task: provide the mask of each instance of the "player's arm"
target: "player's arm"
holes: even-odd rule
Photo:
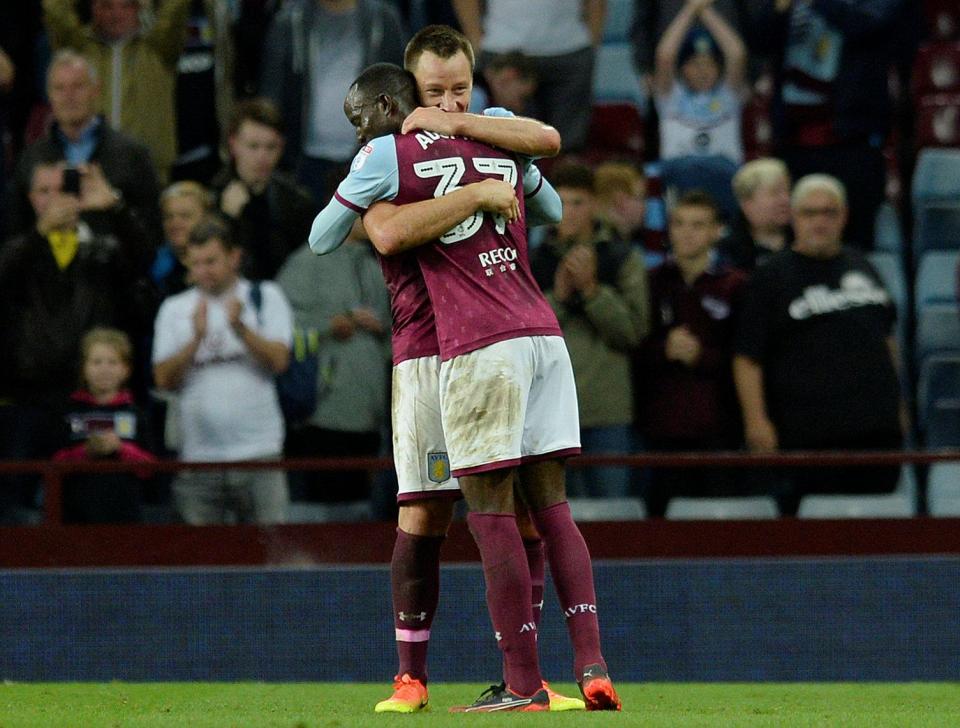
[[[314,218],[308,240],[311,250],[319,256],[337,249],[346,240],[358,219],[375,203],[395,197],[399,189],[399,176],[394,137],[380,137],[365,145],[353,160],[349,174],[339,185],[334,196],[323,210]]]
[[[465,136],[513,152],[533,157],[552,157],[559,153],[561,146],[560,133],[553,127],[535,119],[513,116],[495,116],[466,113],[447,113],[437,107],[421,107],[414,110],[403,122],[402,133],[423,129],[451,136]]]
[[[379,253],[386,256],[398,254],[435,240],[461,222],[475,213],[482,211],[503,215],[510,223],[519,217],[519,206],[512,186],[505,181],[491,178],[471,184],[437,198],[399,206],[384,202],[373,205],[363,216],[364,227],[369,238]]]
[[[558,224],[562,218],[562,202],[557,192],[534,164],[530,163],[524,168],[524,190],[526,222],[529,227],[551,224]]]

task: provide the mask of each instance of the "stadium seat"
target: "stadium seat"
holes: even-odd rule
[[[954,91],[960,91],[960,41],[939,41],[921,45],[916,54],[913,66],[912,82],[914,96]]]
[[[739,497],[732,496],[728,497],[674,497],[669,500],[664,517],[673,520],[746,520],[778,518],[779,512],[775,499],[768,496],[753,496]]]
[[[960,147],[960,92],[925,95],[919,98],[915,105],[916,115],[916,147],[920,149],[942,147]]]
[[[288,523],[328,523],[368,521],[372,519],[372,513],[369,501],[363,501],[336,503],[317,503],[294,501],[289,504],[288,511]]]
[[[954,462],[939,462],[933,464],[928,472],[927,489],[927,511],[931,516],[940,517],[960,517],[960,463]]]
[[[590,162],[598,162],[611,157],[642,159],[644,140],[643,122],[639,109],[631,103],[598,103],[593,106],[590,129],[588,137],[590,148],[586,156]]]
[[[922,362],[918,384],[917,409],[918,424],[927,447],[947,447],[960,445],[960,352],[952,356],[930,356]]]
[[[888,202],[884,202],[878,209],[875,224],[875,249],[879,251],[898,253],[903,249],[903,237],[902,226],[899,214],[894,206]]]
[[[955,39],[960,31],[960,8],[955,0],[923,0],[923,7],[927,28],[927,36],[936,39]]]
[[[960,354],[960,311],[957,304],[928,304],[918,310],[915,340],[915,348],[916,364],[921,365],[932,356],[941,355]]]
[[[890,494],[872,495],[807,495],[801,498],[797,514],[798,518],[818,519],[841,518],[908,518],[916,515],[916,503],[903,493],[895,492]]]
[[[960,149],[924,149],[919,155],[913,176],[912,187],[912,196],[915,208],[931,200],[956,199],[960,194]]]
[[[575,521],[619,521],[640,520],[646,517],[645,506],[641,500],[634,498],[572,498],[568,500]]]
[[[915,255],[921,255],[926,251],[940,249],[955,250],[960,249],[960,198],[953,200],[929,201],[915,209]]]
[[[631,44],[627,42],[607,43],[600,46],[597,52],[593,78],[594,88],[594,98],[596,102],[632,103],[637,109],[645,109],[648,101],[647,95],[633,61]],[[580,103],[582,100],[571,100],[572,103]]]
[[[915,306],[918,313],[923,306],[934,304],[957,304],[957,265],[960,260],[960,251],[956,250],[945,251],[937,250],[924,252],[920,260],[915,283]]]
[[[603,43],[629,42],[629,36],[633,20],[634,10],[634,0],[606,0],[606,18],[603,35]]]
[[[899,253],[877,251],[868,254],[869,261],[876,269],[885,288],[892,298],[897,312],[896,333],[901,359],[906,358],[906,334],[909,317],[907,286]]]

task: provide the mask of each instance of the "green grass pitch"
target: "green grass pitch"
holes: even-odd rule
[[[0,728],[168,727],[345,728],[376,726],[450,726],[462,723],[485,726],[693,726],[714,727],[735,726],[895,726],[899,728],[960,726],[960,685],[939,683],[874,684],[852,683],[806,684],[618,684],[625,705],[622,713],[557,713],[481,715],[450,715],[447,707],[473,701],[484,684],[431,684],[431,709],[417,715],[378,715],[371,712],[375,702],[389,695],[386,684],[316,683],[281,684],[261,683],[87,683],[80,684],[0,683]],[[558,683],[555,688],[574,695],[575,686]]]

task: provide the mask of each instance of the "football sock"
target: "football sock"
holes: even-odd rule
[[[545,542],[546,555],[574,649],[574,664],[575,674],[579,680],[586,665],[598,663],[607,668],[601,654],[595,592],[591,560],[586,544],[572,517],[568,503],[562,502],[539,511],[531,511],[530,515],[534,525]]]
[[[407,533],[398,528],[391,564],[391,578],[396,640],[399,662],[398,675],[407,674],[422,681],[427,682],[427,655],[431,624],[438,605],[439,595],[439,581],[440,549],[445,537],[420,536]]]
[[[544,547],[542,539],[523,539],[531,581],[531,598],[534,623],[539,627],[542,613],[545,577],[545,560]]]
[[[523,696],[532,695],[540,689],[542,684],[537,657],[536,626],[533,622],[530,600],[531,590],[530,577],[523,542],[517,527],[514,513],[472,513],[467,516],[468,525],[480,552],[486,584],[486,595],[489,613],[497,635],[504,662],[504,679],[509,688]]]

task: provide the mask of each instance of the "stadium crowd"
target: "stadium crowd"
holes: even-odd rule
[[[478,50],[472,111],[498,106],[552,124],[563,138],[561,158],[540,161],[563,203],[562,221],[530,231],[532,271],[561,324],[576,375],[583,453],[806,449],[891,450],[913,441],[911,363],[899,310],[872,258],[885,208],[910,222],[908,180],[918,147],[934,145],[913,121],[918,50],[937,43],[956,48],[960,11],[936,2],[820,0],[533,1],[249,0],[45,0],[0,8],[0,339],[0,457],[7,459],[171,458],[200,461],[379,455],[389,453],[390,306],[372,249],[358,230],[337,252],[318,258],[305,246],[312,221],[343,178],[357,149],[356,131],[343,113],[346,90],[365,67],[380,61],[401,64],[409,35],[432,21],[458,25]],[[174,504],[177,517],[189,523],[283,522],[292,503],[354,504],[356,513],[393,518],[392,484],[385,473],[188,472],[175,478],[83,476],[64,492],[69,522],[136,521],[143,505]],[[795,514],[800,496],[815,492],[890,492],[899,474],[889,469],[762,471],[594,468],[570,470],[571,496],[645,498],[648,513],[661,516],[674,495],[771,494],[783,514]],[[0,523],[35,520],[42,495],[35,478],[7,475],[0,484]],[[274,378],[294,369],[313,378],[309,412],[281,411]],[[610,64],[609,29],[632,18],[629,65]],[[604,88],[626,83],[634,96],[614,100]],[[908,271],[915,262],[906,244],[895,253]]]

